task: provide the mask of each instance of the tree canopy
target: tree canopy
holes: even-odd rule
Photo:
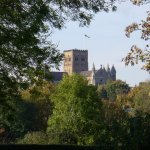
[[[130,89],[129,85],[125,82],[120,80],[115,80],[117,81],[109,81],[105,84],[107,85],[99,85],[97,91],[101,100],[103,99],[106,100],[116,100],[117,96],[122,95],[123,95],[127,94],[130,90]]]
[[[100,114],[101,107],[101,103],[99,99],[96,91],[96,87],[92,86],[89,86],[87,80],[85,80],[82,76],[78,75],[74,75],[70,76],[65,76],[62,81],[58,86],[55,93],[53,98],[54,106],[54,110],[52,116],[49,118],[47,131],[52,135],[54,135],[54,137],[60,137],[59,142],[60,143],[85,145],[83,144],[93,144],[96,140],[100,135],[99,131],[101,122],[101,112]]]
[[[25,90],[22,90],[21,93],[22,98],[24,102],[26,102],[29,106],[29,104],[33,106],[33,108],[32,109],[28,109],[29,114],[27,116],[26,114],[26,119],[31,121],[32,123],[31,127],[30,128],[35,131],[39,131],[41,130],[45,131],[47,127],[47,123],[48,119],[52,113],[53,104],[52,104],[51,100],[51,96],[54,92],[55,86],[51,83],[48,81],[41,81]],[[34,108],[36,110],[34,115],[33,116],[33,112]]]
[[[129,101],[131,104],[131,105],[135,110],[136,111],[145,113],[150,114],[150,81],[146,81],[148,82],[142,82],[139,84],[140,85],[135,87],[131,90],[133,91],[130,91],[128,95]]]

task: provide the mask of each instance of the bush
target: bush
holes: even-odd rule
[[[16,143],[19,144],[48,144],[48,141],[47,134],[46,134],[43,132],[29,132],[31,133],[27,133],[24,137],[23,139],[18,139]]]

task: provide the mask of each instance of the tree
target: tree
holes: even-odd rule
[[[27,104],[32,105],[33,109],[31,111],[30,107],[27,107],[28,113],[27,111],[28,115],[26,113],[25,116],[26,119],[31,121],[32,123],[29,129],[27,130],[34,131],[46,131],[48,118],[49,118],[52,113],[53,104],[52,104],[51,100],[51,96],[55,89],[55,86],[51,83],[49,81],[41,80],[36,83],[36,85],[34,85],[25,90],[21,91],[22,98]],[[32,114],[33,110],[35,110],[34,115],[33,112]],[[28,118],[29,117],[31,118]]]
[[[107,92],[105,88],[106,87],[102,85],[98,85],[97,90],[99,97],[101,100],[107,100],[108,99]]]
[[[58,65],[59,61],[61,60],[62,56],[52,43],[46,41],[46,35],[48,31],[47,27],[44,22],[48,20],[50,14],[48,5],[44,1],[40,0],[35,1],[27,0],[19,1],[21,0],[2,0],[0,3],[0,17],[1,21],[0,28],[0,71],[1,75],[5,71],[9,72],[9,76],[13,76],[17,78],[17,80],[21,80],[22,75],[26,77],[31,76],[31,72],[38,72],[40,68],[45,67],[42,65],[45,61],[50,65],[54,64]],[[58,18],[55,19],[58,20]]]
[[[32,133],[27,133],[22,139],[18,139],[16,142],[16,144],[48,144],[49,138],[44,132],[30,132]]]
[[[26,129],[25,130],[26,124],[26,122],[23,117],[22,119],[22,115],[24,112],[24,103],[18,98],[16,96],[14,100],[14,98],[8,99],[6,100],[5,105],[0,105],[0,130],[2,130],[2,132],[0,132],[0,143],[3,144],[9,143],[17,138],[21,136],[25,133]]]
[[[107,83],[106,86],[107,95],[110,101],[111,100],[116,100],[117,96],[118,95],[122,95],[127,94],[130,90],[130,88],[128,84],[123,81],[119,80],[115,80],[117,81],[112,81]]]
[[[139,63],[139,61],[143,62],[144,64],[142,68],[149,72],[150,72],[150,52],[149,45],[147,44],[144,49],[137,47],[139,46],[134,45],[132,46],[130,51],[125,58],[124,58],[121,60],[125,62],[125,65],[127,65],[131,64],[132,66]],[[146,19],[141,21],[141,23],[133,23],[127,27],[126,28],[126,36],[129,37],[130,37],[130,34],[135,31],[141,31],[141,39],[146,40],[144,41],[148,41],[150,38],[150,12],[148,11],[147,10],[147,15]],[[133,0],[133,4],[138,5],[140,5],[144,3],[149,3],[150,1],[148,0]]]
[[[104,100],[103,103],[102,111],[102,115],[104,126],[104,130],[102,138],[102,143],[104,143],[106,145],[113,145],[113,148],[118,149],[125,149],[123,148],[130,149],[131,147],[130,142],[130,138],[129,134],[130,130],[129,119],[128,115],[123,109],[120,104],[119,104],[115,101],[108,101]]]
[[[3,75],[2,77],[0,73],[0,84],[3,85],[0,89],[0,130],[4,132],[0,132],[0,143],[8,143],[13,140],[17,137],[22,136],[25,131],[26,122],[22,116],[24,112],[24,103],[21,99],[20,95],[19,94],[17,90],[16,92],[16,87],[18,86],[16,82],[12,77],[12,79],[8,78],[6,71],[4,77]]]
[[[54,138],[59,138],[59,144],[76,144],[80,145],[89,144],[93,144],[100,135],[100,132],[99,132],[101,124],[101,112],[100,114],[101,106],[101,102],[100,102],[96,91],[96,87],[95,87],[91,85],[89,87],[87,80],[82,77],[82,76],[75,74],[71,76],[65,76],[58,86],[56,90],[56,92],[53,97],[54,106],[54,110],[53,113],[48,122],[48,126],[47,131],[49,134],[53,135]]]
[[[149,93],[150,89],[150,83],[148,80],[147,82],[143,82],[139,84],[139,86],[134,87],[128,95],[128,99],[130,104],[131,104],[131,112],[129,112],[129,113],[131,117],[130,121],[131,129],[131,140],[134,146],[134,147],[142,149],[146,149],[150,146],[149,142],[150,134],[150,128],[149,130],[150,122],[150,108],[149,110],[150,104],[150,97]]]
[[[133,88],[129,94],[128,93],[129,100],[132,105],[131,105],[136,111],[150,114],[150,83],[148,80],[147,82],[143,82],[139,84],[139,86]]]

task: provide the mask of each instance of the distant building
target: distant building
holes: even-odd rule
[[[114,64],[110,70],[109,65],[108,65],[106,70],[104,66],[103,68],[102,65],[101,65],[100,69],[96,70],[94,65],[93,63],[93,67],[91,71],[82,71],[80,74],[86,77],[90,85],[91,84],[95,85],[102,84],[107,84],[105,83],[109,80],[115,81],[116,79],[116,71],[114,66]]]
[[[64,67],[64,72],[67,72],[69,75],[73,73],[80,73],[82,71],[88,71],[88,52],[87,50],[83,50],[71,49],[73,50],[68,50],[64,51],[64,64],[63,69]]]
[[[101,65],[100,69],[96,70],[94,64],[92,70],[88,70],[88,51],[86,50],[70,49],[72,50],[68,50],[64,51],[64,57],[63,72],[51,72],[52,76],[52,79],[54,83],[57,83],[62,80],[64,74],[65,75],[70,75],[73,73],[78,73],[82,75],[87,78],[87,79],[90,85],[91,84],[95,85],[102,84],[106,84],[107,80],[111,80],[115,81],[116,79],[116,70],[113,64],[110,70],[109,65],[108,65],[106,69]]]

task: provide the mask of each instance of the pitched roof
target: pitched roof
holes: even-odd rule
[[[56,82],[57,80],[57,82],[62,80],[63,76],[63,75],[67,75],[67,73],[65,72],[51,72],[52,80],[52,81]]]
[[[113,65],[111,69],[111,73],[116,73],[116,71],[114,65]]]

